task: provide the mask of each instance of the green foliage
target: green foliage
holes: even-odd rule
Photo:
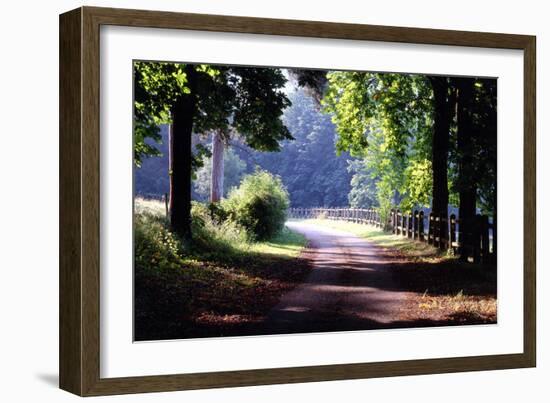
[[[229,82],[234,92],[234,108],[232,112],[233,127],[251,148],[261,151],[280,151],[279,141],[294,139],[281,119],[284,109],[290,106],[290,101],[282,90],[287,81],[280,69],[270,68],[238,67],[232,67]]]
[[[380,180],[377,184],[378,210],[380,217],[381,221],[384,223],[388,223],[390,217],[390,213],[393,206],[393,199],[395,191],[390,182],[384,180]],[[385,224],[385,229],[386,227],[387,224]]]
[[[182,95],[191,93],[191,89],[188,85],[186,69],[193,69],[197,77],[195,93],[197,101],[197,108],[193,121],[193,130],[197,133],[206,133],[212,130],[220,130],[227,136],[235,129],[248,145],[255,149],[266,151],[279,151],[279,141],[293,138],[281,120],[283,111],[290,103],[283,90],[286,80],[280,69],[230,66],[198,65],[190,65],[179,63],[149,62],[136,61],[134,67],[134,162],[138,167],[144,157],[160,155],[157,149],[151,142],[144,141],[149,138],[156,142],[160,141],[158,125],[170,123],[171,118],[170,114],[172,106]],[[194,167],[199,168],[202,155],[195,156]]]
[[[288,193],[280,178],[275,176],[268,172],[259,170],[253,174],[244,177],[239,187],[232,190],[227,199],[223,200],[222,205],[227,212],[231,220],[237,223],[246,229],[252,238],[256,240],[264,240],[274,236],[283,229],[286,218],[286,213],[289,206],[289,202]]]
[[[181,254],[182,246],[180,242],[167,228],[165,219],[159,215],[145,211],[135,215],[134,228],[134,252],[136,269],[152,269],[160,267],[168,269],[177,269],[182,265],[183,261]]]
[[[365,196],[366,203],[374,204],[372,198],[367,196],[376,185],[376,197],[381,213],[385,218],[392,206],[401,204],[401,208],[407,209],[428,203],[431,195],[430,179],[431,167],[426,164],[431,155],[431,143],[433,122],[431,101],[432,93],[428,82],[424,76],[387,73],[341,72],[332,72],[327,75],[329,84],[327,94],[323,100],[324,112],[330,114],[338,132],[337,150],[341,152],[347,150],[353,155],[365,159],[364,165],[356,165],[351,168],[355,173],[349,200],[359,205],[360,197]]]
[[[233,220],[229,220],[225,219],[227,215],[221,207],[217,206],[207,205],[203,203],[194,202],[192,205],[191,217],[192,215],[192,246],[194,250],[200,252],[201,256],[207,257],[213,254],[233,254],[237,251],[246,249],[248,244],[248,234],[245,228]]]
[[[348,171],[354,174],[351,179],[351,188],[348,197],[350,206],[354,208],[372,208],[377,206],[377,194],[376,181],[371,171],[366,164],[365,160],[361,159],[357,159],[348,161]]]
[[[160,142],[159,125],[171,123],[171,108],[182,95],[191,93],[187,80],[186,65],[181,63],[175,63],[140,61],[135,61],[134,66],[134,162],[136,166],[140,167],[144,157],[157,156],[161,155],[154,143]],[[200,87],[215,93],[212,87],[214,82],[221,73],[219,69],[206,65],[198,65],[193,67],[196,71]],[[209,111],[211,115],[208,121],[218,123],[217,117],[219,109],[224,107],[221,103],[216,109]],[[192,162],[194,168],[198,167],[202,158],[203,150],[198,150],[199,152]],[[151,139],[152,143],[145,140]]]
[[[226,148],[224,151],[224,197],[227,196],[230,189],[239,185],[241,179],[245,173],[247,164],[230,148]],[[193,185],[196,193],[202,201],[208,200],[210,194],[212,166],[212,160],[210,156],[204,158],[202,167],[197,170],[195,180]]]
[[[170,107],[180,93],[188,93],[187,80],[182,65],[170,63],[142,62],[137,60],[134,64],[134,162],[137,166],[141,166],[141,161],[144,156],[156,156],[160,155],[157,149],[151,144],[145,141],[148,137],[157,142],[160,140],[159,125],[170,122]]]
[[[425,207],[429,206],[433,180],[432,174],[431,161],[427,159],[421,160],[412,160],[405,169],[404,174],[404,193],[405,195],[401,201],[400,208],[406,212],[411,211],[416,207]]]

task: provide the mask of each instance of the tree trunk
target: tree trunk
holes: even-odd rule
[[[171,110],[172,116],[170,143],[170,219],[172,231],[187,240],[191,234],[191,200],[192,150],[191,146],[194,116],[196,111],[196,74],[194,66],[186,65],[185,70],[188,80],[187,84],[191,90],[190,94],[182,94],[173,105]]]
[[[210,199],[211,203],[216,203],[220,201],[223,196],[224,184],[224,143],[221,131],[215,130],[212,135],[212,169],[211,176]]]
[[[473,123],[472,119],[473,95],[473,80],[465,78],[454,78],[458,92],[457,125],[457,144],[459,179],[458,183],[460,204],[459,207],[459,226],[462,239],[459,240],[460,244],[458,252],[461,260],[466,260],[473,254],[474,242],[480,242],[475,239],[476,207],[477,193],[476,176],[473,157]]]
[[[443,77],[429,77],[433,89],[434,97],[434,127],[432,143],[432,164],[433,178],[432,201],[432,212],[446,219],[448,214],[448,203],[449,199],[447,170],[448,166],[449,138],[450,127],[452,116],[452,101],[449,95],[449,84],[447,78]],[[444,231],[443,238],[447,239],[447,231]]]

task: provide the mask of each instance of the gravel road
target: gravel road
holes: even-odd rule
[[[326,331],[336,331],[383,328],[391,327],[391,323],[398,318],[399,308],[408,294],[399,290],[394,283],[390,272],[392,259],[383,248],[350,233],[304,222],[290,222],[286,225],[291,229],[304,235],[310,242],[303,256],[310,260],[312,265],[311,272],[304,282],[288,293],[283,295],[280,301],[269,313],[266,323],[273,333],[288,333]]]

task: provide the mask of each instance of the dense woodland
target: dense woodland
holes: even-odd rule
[[[281,150],[272,152],[257,151],[237,139],[231,139],[224,152],[224,184],[223,195],[226,196],[231,188],[239,185],[241,178],[259,168],[280,176],[289,194],[292,207],[304,207],[319,206],[332,207],[347,206],[351,202],[354,207],[373,207],[373,201],[355,196],[364,185],[364,181],[358,184],[353,196],[348,200],[354,168],[348,165],[354,160],[347,153],[337,156],[335,149],[337,133],[329,115],[321,113],[313,99],[302,91],[296,91],[288,95],[292,104],[284,111],[283,122],[295,139],[281,142]],[[141,168],[137,168],[135,174],[135,188],[137,194],[150,197],[161,197],[169,192],[168,161],[168,127],[163,125],[160,132],[161,142],[156,146],[162,155],[143,159]],[[209,201],[211,186],[212,160],[211,156],[203,156],[203,167],[198,168],[193,180],[193,199],[205,202]],[[207,148],[211,147],[212,137],[195,135],[194,141]],[[369,177],[368,181],[375,183]]]

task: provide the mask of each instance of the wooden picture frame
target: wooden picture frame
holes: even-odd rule
[[[84,7],[60,15],[60,318],[60,388],[82,396],[100,395],[319,381],[531,367],[536,365],[535,258],[536,254],[535,89],[536,41],[534,36],[347,24],[134,10]],[[524,306],[523,353],[511,354],[332,365],[116,378],[100,378],[99,256],[100,234],[99,110],[100,30],[101,25],[110,25],[294,36],[508,49],[518,49],[524,51],[524,257]]]

